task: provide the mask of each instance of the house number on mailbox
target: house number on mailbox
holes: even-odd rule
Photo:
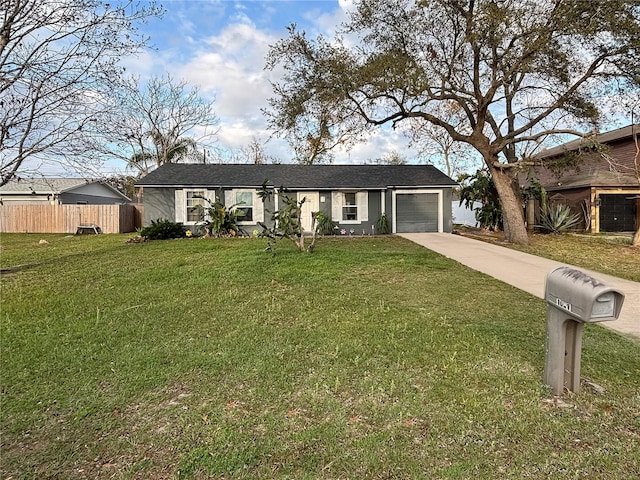
[[[565,310],[569,312],[571,312],[572,311],[571,306],[571,304],[562,300],[559,298],[557,298],[556,301],[556,305]]]

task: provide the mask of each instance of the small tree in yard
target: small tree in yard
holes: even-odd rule
[[[286,238],[292,241],[299,251],[310,253],[314,251],[318,233],[318,215],[322,212],[313,212],[311,229],[312,233],[309,245],[305,247],[305,233],[301,221],[301,208],[305,201],[304,197],[300,202],[295,198],[288,195],[288,191],[283,187],[274,190],[268,187],[268,183],[266,180],[258,194],[264,203],[276,193],[280,201],[283,206],[277,210],[268,212],[271,216],[271,227],[263,223],[259,223],[263,230],[260,236],[267,238],[268,245],[265,251],[274,251],[276,242],[280,239]]]

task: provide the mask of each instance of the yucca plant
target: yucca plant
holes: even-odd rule
[[[572,212],[569,206],[562,204],[556,204],[549,207],[546,202],[542,204],[539,229],[546,233],[559,234],[564,233],[575,228],[581,222],[581,216]]]

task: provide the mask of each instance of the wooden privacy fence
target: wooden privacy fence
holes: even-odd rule
[[[136,227],[141,226],[141,206],[129,204],[113,205],[67,205],[0,205],[0,232],[9,233],[76,233],[77,227],[81,225],[90,225],[94,224],[100,227],[103,233],[123,233],[135,231]]]

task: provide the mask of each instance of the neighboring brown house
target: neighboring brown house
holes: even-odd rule
[[[544,160],[544,167],[538,166],[532,168],[532,174],[546,190],[550,203],[562,203],[570,206],[572,210],[582,215],[584,220],[582,226],[593,233],[606,232],[635,232],[640,224],[640,125],[636,124],[597,135],[592,140],[580,139],[543,151],[534,158],[538,160]],[[594,141],[601,145],[596,149]]]

